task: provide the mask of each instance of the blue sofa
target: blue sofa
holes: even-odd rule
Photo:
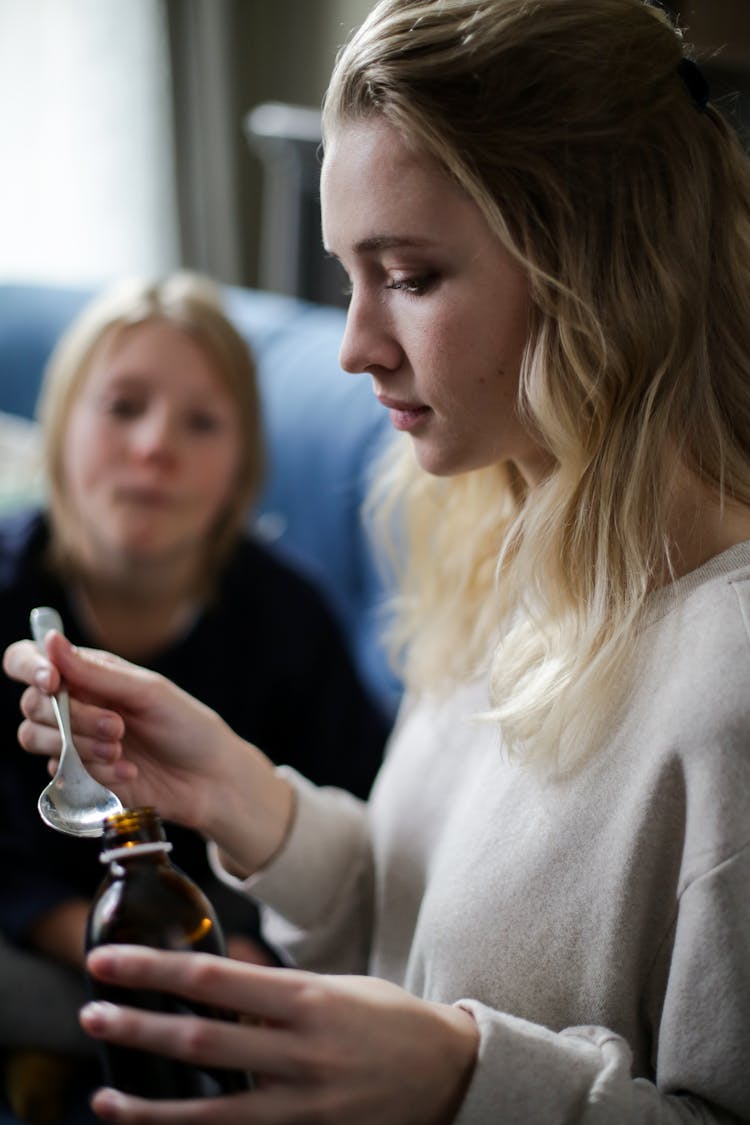
[[[365,683],[387,711],[394,714],[401,688],[388,667],[380,641],[385,591],[361,521],[360,509],[374,462],[392,433],[386,414],[374,399],[366,377],[346,375],[340,369],[337,356],[345,319],[344,311],[261,291],[226,286],[224,293],[227,311],[254,352],[257,361],[268,446],[266,489],[250,518],[278,552],[309,575],[327,597],[342,624]],[[94,292],[91,288],[0,284],[0,413],[32,420],[41,374],[56,338]]]

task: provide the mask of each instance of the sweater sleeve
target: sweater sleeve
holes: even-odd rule
[[[480,1030],[480,1049],[475,1073],[455,1125],[527,1125],[538,1122],[553,1125],[574,1121],[584,1125],[721,1125],[750,1123],[750,1069],[747,1064],[747,1029],[750,1023],[750,848],[746,847],[688,885],[681,895],[667,989],[658,1036],[655,1083],[631,1077],[629,1046],[615,1031],[595,1026],[569,1028],[556,1033],[538,1025],[493,1010],[469,998],[457,1003],[473,1015]]]
[[[299,967],[326,973],[366,973],[373,918],[373,868],[366,803],[341,789],[316,786],[288,766],[277,770],[294,786],[296,802],[294,822],[284,847],[269,865],[246,880],[235,879],[221,867],[215,848],[211,847],[211,862],[218,875],[231,886],[255,897],[260,902],[264,937]]]

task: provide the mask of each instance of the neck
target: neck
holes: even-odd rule
[[[675,577],[680,577],[694,570],[736,544],[750,539],[750,508],[729,498],[721,498],[716,491],[687,474],[680,474],[674,488],[669,527],[672,566]]]
[[[92,576],[82,572],[73,583],[72,595],[81,618],[91,636],[101,647],[133,661],[146,660],[175,639],[187,626],[200,603],[194,577],[183,575],[180,582],[172,572],[168,579],[152,573],[130,573],[126,576]]]

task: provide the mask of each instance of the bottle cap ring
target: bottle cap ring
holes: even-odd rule
[[[99,861],[106,864],[117,860],[129,858],[133,856],[159,852],[168,852],[172,850],[172,842],[164,841],[152,841],[132,844],[102,851],[99,857]]]

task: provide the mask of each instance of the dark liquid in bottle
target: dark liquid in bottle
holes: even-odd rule
[[[130,857],[114,860],[89,913],[86,949],[109,943],[141,944],[163,949],[224,954],[224,941],[213,908],[199,888],[158,850],[141,854],[135,846]],[[244,1072],[222,1068],[204,1069],[153,1053],[103,1043],[104,1081],[122,1091],[149,1098],[190,1098],[219,1095],[249,1088],[249,1078]],[[89,977],[93,997],[117,1004],[171,1014],[193,1014],[227,1020],[237,1018],[221,1010],[191,1003],[157,991],[116,988]]]

